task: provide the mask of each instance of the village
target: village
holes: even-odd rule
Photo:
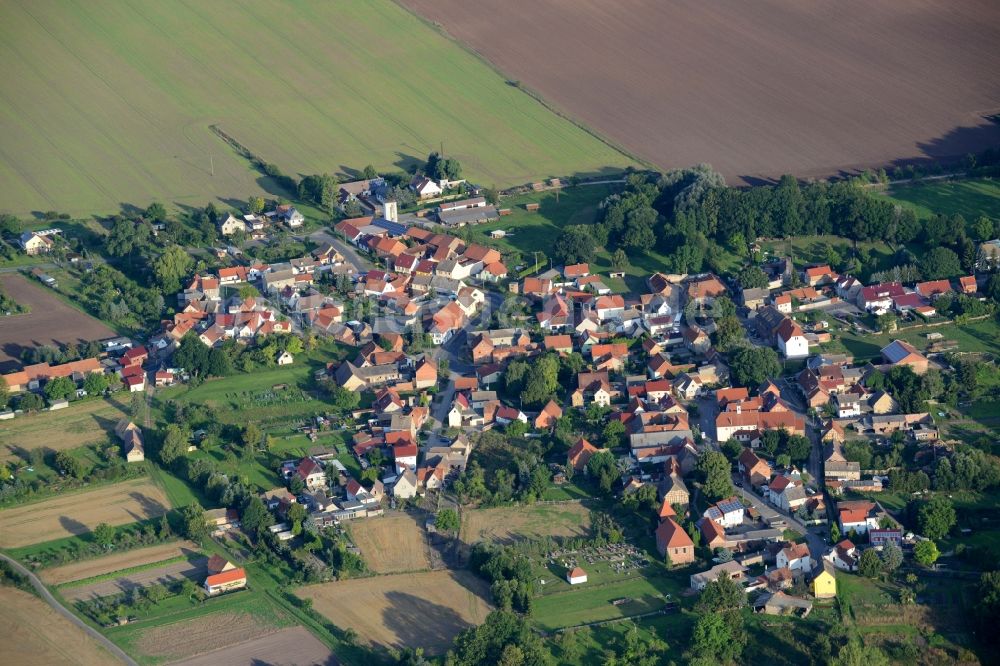
[[[926,493],[938,465],[956,454],[940,432],[941,415],[913,408],[924,403],[913,395],[927,374],[955,373],[947,342],[929,326],[922,347],[890,333],[907,323],[945,320],[934,306],[957,298],[980,299],[980,278],[865,284],[824,264],[797,267],[788,257],[772,257],[758,268],[766,286],[747,288],[713,273],[645,275],[642,290],[620,290],[622,272],[596,270],[584,262],[550,268],[508,267],[500,249],[468,240],[470,227],[502,224],[511,211],[479,197],[449,199],[401,216],[381,178],[340,185],[340,212],[363,212],[310,235],[314,248],[301,257],[266,264],[231,249],[217,253],[223,266],[184,277],[170,316],[144,340],[118,336],[95,342],[94,355],[63,363],[38,362],[3,376],[11,396],[44,395],[49,412],[71,408],[71,401],[118,390],[145,397],[201,384],[214,352],[237,349],[269,368],[291,368],[311,357],[301,340],[320,340],[338,350],[335,359],[311,367],[306,391],[263,382],[248,392],[260,405],[293,393],[308,401],[327,394],[345,406],[295,421],[313,444],[306,455],[281,459],[270,473],[280,484],[255,490],[269,517],[248,530],[234,504],[206,512],[211,534],[232,548],[254,533],[288,551],[324,534],[356,556],[366,554],[349,536],[362,524],[418,511],[427,543],[456,527],[435,528],[435,514],[461,508],[485,465],[476,453],[489,432],[511,447],[520,441],[551,441],[542,456],[517,463],[542,494],[580,488],[634,510],[652,546],[563,544],[536,561],[545,598],[594,585],[615,587],[653,575],[652,555],[683,576],[678,598],[695,595],[722,578],[750,595],[754,612],[804,617],[837,597],[838,581],[878,562],[916,561],[931,568],[939,551],[903,511],[884,509],[878,497]],[[274,226],[293,233],[304,221],[293,206],[279,205],[270,213],[218,216],[218,234],[251,242],[265,239]],[[198,580],[208,596],[254,587],[246,569],[216,552]],[[123,417],[113,428],[126,464],[145,464],[148,423]],[[860,361],[834,347],[838,332],[871,332],[876,327],[891,338],[875,355]],[[678,612],[680,602],[669,593],[639,600],[626,595],[607,601],[615,616]],[[458,184],[413,178],[414,200],[434,199]],[[58,234],[51,230],[21,237],[27,255],[44,255]],[[202,456],[204,430],[189,435],[179,456]],[[0,414],[8,422],[25,418],[29,404]],[[567,592],[544,583],[552,573],[569,585]],[[904,448],[915,457],[907,464],[899,459]],[[161,450],[152,459],[167,466]]]

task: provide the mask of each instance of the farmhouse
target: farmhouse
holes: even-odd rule
[[[916,374],[922,374],[927,371],[929,364],[928,359],[909,343],[902,340],[896,340],[891,343],[881,350],[882,357],[886,363],[892,366],[909,366]]]
[[[52,239],[47,235],[40,234],[32,231],[21,233],[20,240],[20,244],[25,253],[29,255],[36,255],[50,252],[54,244]]]
[[[123,453],[128,463],[144,461],[144,441],[141,429],[132,422],[123,420],[116,427],[115,432],[117,437],[122,441]]]
[[[247,581],[245,570],[242,568],[232,568],[216,574],[209,575],[204,582],[204,587],[208,596],[214,596],[226,592],[239,589],[246,587]]]
[[[15,393],[27,390],[38,390],[44,382],[57,377],[68,377],[76,381],[82,381],[89,373],[102,373],[103,369],[97,358],[89,358],[53,366],[46,363],[35,364],[24,367],[23,370],[3,375],[9,391]]]

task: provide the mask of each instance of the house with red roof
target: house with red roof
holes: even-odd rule
[[[315,459],[310,457],[304,457],[296,467],[294,473],[303,483],[310,492],[326,487],[326,475],[324,470],[322,464]]]
[[[567,453],[567,466],[572,468],[577,472],[583,472],[586,468],[588,462],[593,454],[599,452],[598,448],[594,446],[585,439],[581,437]]]
[[[553,428],[557,420],[562,417],[563,411],[554,400],[550,400],[542,409],[539,413],[534,422],[534,428],[540,430]]]
[[[915,284],[915,291],[926,299],[931,300],[938,296],[952,292],[952,287],[950,281],[945,279],[922,282]]]
[[[660,523],[655,533],[657,548],[661,556],[668,557],[673,565],[685,564],[693,562],[695,558],[693,540],[673,518],[667,518]]]
[[[242,568],[232,568],[207,576],[204,582],[204,587],[206,592],[209,596],[213,596],[235,590],[245,588],[247,583],[246,571]]]

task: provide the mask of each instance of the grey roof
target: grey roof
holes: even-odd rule
[[[438,217],[441,223],[447,226],[475,223],[499,219],[499,213],[495,206],[490,206],[462,209],[451,211],[443,211],[438,213]]]

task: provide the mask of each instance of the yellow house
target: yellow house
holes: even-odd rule
[[[826,560],[821,560],[822,564],[822,570],[813,578],[812,587],[814,596],[818,599],[836,597],[836,585],[835,570],[833,564]]]

